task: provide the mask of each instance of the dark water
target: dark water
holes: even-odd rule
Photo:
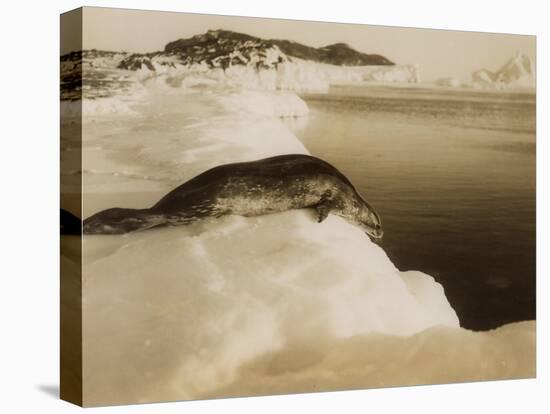
[[[312,111],[307,126],[295,131],[311,153],[327,160],[346,174],[382,217],[385,236],[381,244],[397,267],[403,270],[414,269],[428,273],[444,286],[446,294],[464,327],[476,330],[493,328],[509,322],[535,318],[536,227],[535,219],[536,188],[535,96],[530,94],[416,89],[339,87],[327,94],[303,96]]]

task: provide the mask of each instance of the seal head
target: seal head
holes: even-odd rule
[[[375,211],[366,201],[362,200],[363,206],[361,206],[357,215],[357,225],[361,227],[366,233],[369,236],[374,239],[380,239],[383,237],[383,233],[381,220],[379,216]]]
[[[329,213],[340,216],[352,224],[362,229],[367,235],[373,239],[382,239],[383,233],[381,219],[372,206],[364,200],[358,192],[350,184],[346,186],[337,185],[337,193],[333,196],[333,190],[327,190],[321,198],[321,201],[315,207],[318,213],[318,222],[320,223],[325,220]]]

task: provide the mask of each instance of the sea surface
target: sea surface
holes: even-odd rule
[[[535,95],[527,93],[416,88],[342,86],[332,88],[328,94],[303,94],[311,112],[306,123],[289,125],[311,153],[328,161],[345,173],[381,216],[385,235],[380,244],[400,270],[416,269],[428,273],[444,286],[445,292],[463,327],[475,330],[486,330],[511,322],[535,318],[536,250],[536,142]]]

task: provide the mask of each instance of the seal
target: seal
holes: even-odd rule
[[[165,225],[186,225],[208,217],[219,217],[232,214],[249,217],[281,212],[294,209],[313,208],[317,211],[319,224],[325,220],[329,213],[342,217],[351,223],[362,228],[372,239],[380,239],[383,235],[380,217],[358,192],[347,178],[332,165],[316,157],[299,154],[292,154],[272,157],[250,162],[233,163],[217,166],[200,174],[179,186],[164,196],[151,208],[142,209],[112,208],[101,211],[84,220],[83,229],[84,234],[122,234]]]

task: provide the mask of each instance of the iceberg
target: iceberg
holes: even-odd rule
[[[251,218],[232,216],[201,221],[192,225],[160,229],[119,236],[85,236],[83,243],[83,325],[84,403],[90,405],[235,396],[528,377],[535,375],[535,322],[513,323],[490,332],[471,332],[460,327],[458,317],[445,296],[444,288],[426,273],[398,270],[382,249],[357,228],[333,215],[319,225],[312,210],[297,210]],[[138,117],[121,112],[113,122],[90,122],[92,118],[85,118],[83,140],[85,197],[84,216],[115,205],[134,208],[152,205],[166,190],[218,164],[256,159],[280,154],[309,152],[281,121],[281,117],[307,115],[307,105],[291,91],[252,89],[214,80],[211,72],[203,80],[196,70],[191,86],[174,88],[154,82],[146,83],[148,93],[138,98],[132,108]],[[142,194],[135,194],[136,188],[148,189]]]
[[[458,88],[463,87],[467,87],[467,85],[465,85],[458,79],[451,77],[446,77],[436,80],[435,84],[438,86],[443,87]]]
[[[520,51],[517,51],[515,55],[510,59],[495,72],[485,69],[476,70],[471,75],[471,81],[464,81],[451,77],[443,77],[436,80],[435,85],[441,87],[482,89],[511,91],[512,90],[533,90],[536,86],[536,79],[534,63],[528,56]]]
[[[536,80],[534,64],[528,56],[518,50],[516,54],[495,72],[484,69],[479,70],[472,73],[472,81],[471,86],[477,88],[506,89],[533,89],[536,85]]]

